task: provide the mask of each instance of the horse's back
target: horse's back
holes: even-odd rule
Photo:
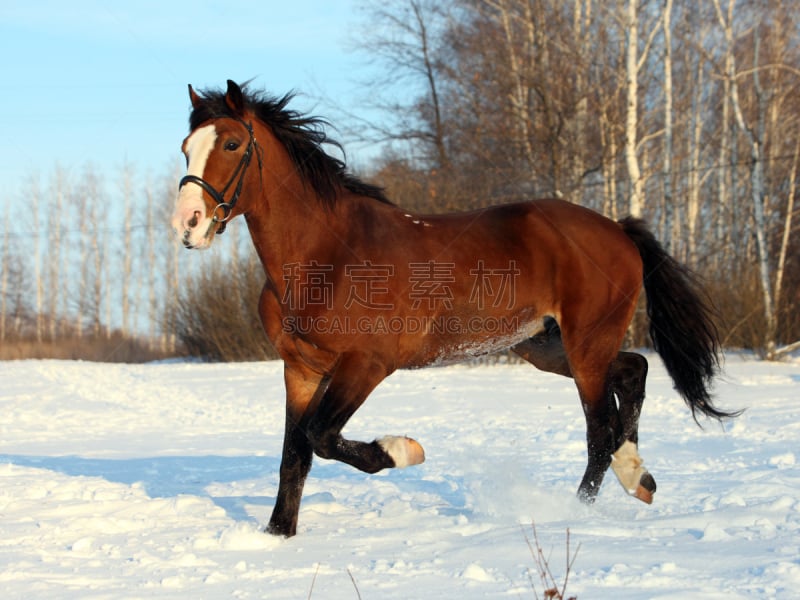
[[[543,308],[579,297],[594,296],[594,302],[602,306],[604,298],[617,303],[623,298],[638,295],[642,280],[642,264],[637,248],[618,223],[593,210],[560,199],[540,199],[531,201],[498,205],[471,212],[419,217],[419,221],[430,226],[421,230],[426,234],[415,239],[414,247],[446,260],[471,264],[481,259],[498,266],[513,261],[521,270],[519,291],[535,299],[535,303]]]
[[[543,287],[549,288],[553,299],[552,316],[559,318],[565,313],[574,314],[579,312],[585,316],[593,315],[597,319],[603,319],[608,312],[623,307],[627,313],[640,294],[642,282],[642,262],[636,247],[618,223],[590,209],[557,199],[547,199],[528,202],[498,208],[499,214],[511,215],[520,226],[513,227],[516,236],[526,236],[529,256],[539,270],[533,283],[539,290],[531,289],[530,293],[540,294]]]
[[[641,282],[641,260],[637,249],[619,223],[591,209],[559,199],[542,199],[532,201],[498,206],[491,209],[502,222],[508,233],[524,241],[534,255],[548,254],[557,261],[557,267],[571,277],[577,275],[576,271],[585,271],[586,275],[594,275],[607,280],[630,274],[635,282]]]

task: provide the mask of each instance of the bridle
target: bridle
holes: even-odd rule
[[[210,183],[198,176],[190,174],[185,175],[179,182],[179,190],[188,183],[193,183],[198,185],[212,197],[216,203],[212,215],[212,223],[221,223],[216,234],[222,234],[231,215],[232,211],[238,200],[242,189],[245,174],[254,152],[258,155],[259,169],[261,165],[261,157],[256,141],[252,125],[241,119],[236,119],[246,128],[249,134],[249,141],[244,153],[230,178],[221,191],[216,190]],[[229,201],[225,201],[225,195],[234,183],[237,182]],[[220,208],[222,212],[222,217],[218,218],[217,213]]]

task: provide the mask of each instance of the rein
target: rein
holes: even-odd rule
[[[244,125],[249,134],[249,142],[241,159],[227,183],[221,191],[216,190],[209,182],[196,175],[188,174],[179,181],[179,190],[188,183],[193,183],[198,185],[212,197],[216,203],[212,216],[212,223],[221,223],[216,235],[222,234],[240,195],[246,171],[250,163],[254,148],[258,154],[259,166],[262,160],[256,142],[252,125],[240,119],[236,119]],[[229,201],[225,201],[225,195],[236,180],[236,186]],[[217,217],[217,210],[222,208],[222,218]]]

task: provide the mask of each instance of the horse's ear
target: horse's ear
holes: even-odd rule
[[[193,108],[197,108],[202,101],[201,97],[195,92],[191,84],[188,85],[189,94],[191,102]]]
[[[236,115],[243,116],[244,112],[244,99],[242,91],[239,85],[237,85],[233,80],[227,80],[227,91],[225,99],[227,105]]]

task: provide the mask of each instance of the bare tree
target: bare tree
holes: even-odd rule
[[[124,336],[130,335],[131,323],[131,309],[130,286],[132,278],[132,265],[133,249],[132,242],[134,201],[132,195],[133,166],[127,161],[123,164],[121,172],[120,191],[122,196],[124,211],[123,232],[122,265],[120,272],[121,284],[120,288],[121,302],[121,331]]]
[[[102,315],[103,297],[104,283],[104,269],[105,263],[104,259],[107,248],[106,243],[107,234],[106,227],[105,210],[106,206],[102,199],[102,195],[99,178],[93,175],[90,179],[90,201],[88,215],[93,226],[93,230],[90,235],[89,241],[93,266],[93,276],[90,283],[92,291],[90,303],[92,331],[95,338],[100,337],[103,323]]]
[[[533,124],[530,113],[532,88],[530,69],[536,46],[536,27],[531,2],[513,2],[514,6],[512,11],[512,0],[483,0],[484,4],[496,12],[497,18],[502,27],[505,50],[507,54],[508,68],[511,80],[511,91],[509,99],[514,122],[515,138],[518,144],[522,148],[529,178],[534,179],[537,159],[532,146],[533,135],[531,129]],[[514,33],[521,28],[520,37]]]
[[[662,238],[667,251],[671,252],[674,221],[673,192],[672,184],[673,168],[673,105],[672,22],[672,0],[664,0],[663,19],[664,45],[664,140],[662,181],[663,189],[663,217]]]
[[[392,117],[392,122],[385,126],[372,122],[366,123],[351,113],[350,117],[367,126],[358,136],[365,140],[387,142],[420,143],[431,161],[440,169],[448,169],[450,162],[445,136],[445,129],[439,89],[439,80],[436,33],[438,22],[444,18],[439,3],[432,0],[404,0],[400,2],[369,2],[364,4],[370,28],[355,44],[370,56],[386,75],[372,80],[369,86],[370,106]],[[409,97],[408,88],[424,90],[419,97]]]
[[[639,0],[628,0],[624,18],[626,38],[625,62],[626,92],[625,143],[624,149],[625,159],[628,172],[630,190],[629,205],[629,212],[632,216],[639,217],[643,216],[645,180],[642,174],[637,153],[639,146],[638,128],[639,124],[639,74],[645,64],[648,54],[656,35],[660,29],[660,22],[653,26],[640,53],[639,46],[640,19],[638,11]]]
[[[0,342],[5,342],[7,333],[7,323],[6,318],[9,311],[8,292],[9,276],[11,268],[11,258],[9,249],[10,227],[10,219],[4,219],[4,229],[2,253],[2,259],[0,262],[0,267],[2,267],[2,272],[0,276]]]
[[[704,101],[705,92],[704,67],[703,58],[696,53],[691,58],[693,64],[687,65],[691,70],[693,85],[690,103],[690,116],[686,133],[686,140],[688,164],[687,188],[684,219],[686,226],[686,250],[684,261],[690,264],[696,264],[698,260],[699,222],[701,207],[701,197],[702,175],[701,156],[702,136],[707,112]],[[696,13],[692,13],[692,29],[699,32],[700,38],[704,38],[705,25],[697,22]]]
[[[32,255],[32,268],[35,288],[34,295],[34,303],[32,308],[35,322],[34,335],[37,342],[41,343],[43,339],[44,327],[43,294],[44,295],[42,266],[43,262],[43,233],[40,213],[44,210],[40,182],[38,175],[30,175],[25,186],[25,194],[28,199],[31,233],[30,238],[33,244]]]
[[[155,343],[157,332],[157,325],[162,319],[159,313],[159,306],[157,301],[156,288],[157,275],[159,265],[156,254],[155,236],[156,226],[155,228],[156,216],[155,211],[156,207],[150,185],[145,186],[146,204],[145,222],[146,242],[145,246],[147,249],[146,258],[142,269],[147,276],[142,275],[142,283],[148,289],[147,304],[147,314],[149,325],[148,337],[151,343]]]
[[[74,213],[79,215],[79,240],[77,247],[79,270],[76,294],[76,307],[75,326],[77,338],[81,338],[85,334],[84,327],[87,319],[91,324],[91,332],[95,337],[99,336],[102,322],[103,260],[103,241],[100,237],[105,235],[105,212],[102,202],[101,182],[92,167],[88,165],[83,170],[81,181],[73,192]]]
[[[789,178],[789,186],[787,194],[783,232],[782,234],[776,272],[774,301],[776,306],[780,306],[788,250],[790,242],[794,209],[794,199],[797,189],[798,162],[800,162],[800,138],[798,138],[793,157]],[[775,348],[771,358],[776,358],[800,347],[800,339],[780,348]]]
[[[47,228],[49,241],[47,283],[47,311],[49,340],[54,343],[59,334],[59,325],[65,314],[65,296],[66,280],[64,273],[67,262],[67,250],[62,247],[63,239],[63,225],[66,212],[66,203],[65,199],[68,194],[68,177],[65,169],[57,165],[50,179],[49,196],[54,204],[47,209]]]
[[[729,0],[727,10],[723,10],[719,0],[713,0],[718,21],[724,33],[726,58],[725,65],[732,110],[738,128],[748,145],[750,157],[750,197],[753,219],[753,232],[756,242],[758,272],[763,304],[763,313],[766,324],[765,341],[765,353],[768,358],[777,357],[778,305],[775,299],[780,297],[779,286],[783,279],[782,273],[777,276],[773,287],[774,267],[768,237],[770,224],[769,217],[767,178],[765,170],[765,149],[767,145],[767,131],[768,115],[776,95],[775,85],[766,88],[762,83],[763,74],[776,69],[787,71],[796,77],[800,76],[800,71],[792,67],[787,67],[778,60],[761,65],[762,32],[758,26],[749,30],[752,37],[752,67],[744,72],[738,72],[735,48],[734,27],[734,0]],[[751,117],[746,118],[740,92],[741,82],[745,75],[751,78],[754,105],[750,111]],[[785,263],[779,261],[779,268],[783,269]]]

